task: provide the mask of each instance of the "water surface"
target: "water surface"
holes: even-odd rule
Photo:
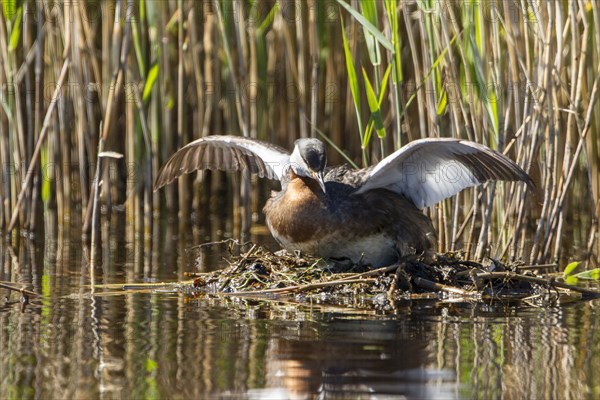
[[[1,280],[24,283],[44,297],[23,305],[19,294],[0,289],[0,398],[306,398],[599,398],[600,338],[596,301],[542,308],[499,304],[437,303],[429,301],[399,302],[384,312],[311,303],[207,297],[194,298],[185,294],[159,291],[125,292],[119,289],[93,289],[91,279],[100,284],[184,280],[184,273],[216,266],[223,255],[213,248],[204,249],[199,261],[192,245],[215,237],[199,231],[186,235],[169,226],[150,239],[141,239],[126,228],[125,215],[116,215],[104,230],[103,265],[90,272],[80,234],[59,232],[56,239],[40,237],[3,246]]]

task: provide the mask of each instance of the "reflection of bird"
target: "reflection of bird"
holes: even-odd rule
[[[358,170],[345,166],[326,168],[326,153],[324,144],[317,139],[298,139],[292,154],[277,146],[257,140],[231,136],[209,136],[194,141],[177,151],[161,169],[155,184],[155,190],[169,183],[182,174],[201,169],[238,170],[246,169],[263,177],[280,180],[283,189],[268,200],[263,210],[266,215],[266,222],[275,239],[286,249],[326,258],[347,258],[353,261],[380,266],[394,262],[400,255],[423,251],[430,248],[435,237],[435,231],[429,219],[419,210],[455,194],[465,188],[491,180],[524,181],[531,185],[531,179],[519,166],[503,155],[477,143],[455,139],[423,139],[412,142],[382,160],[375,166]]]

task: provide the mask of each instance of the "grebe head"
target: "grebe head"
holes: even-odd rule
[[[314,179],[318,182],[323,192],[325,192],[324,174],[324,170],[326,166],[327,157],[326,153],[325,146],[320,140],[312,138],[305,138],[296,140],[294,149],[290,158],[290,165],[294,173],[297,175]]]

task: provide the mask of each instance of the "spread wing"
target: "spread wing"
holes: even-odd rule
[[[261,177],[280,180],[289,164],[290,153],[280,147],[254,139],[232,136],[219,136],[215,135],[205,137],[194,141],[183,147],[174,154],[170,158],[160,170],[154,185],[154,191],[171,182],[182,174],[202,169],[236,171],[247,170]]]
[[[378,188],[385,188],[404,195],[412,200],[419,209],[434,204],[457,193],[465,188],[478,185],[490,180],[523,181],[532,186],[532,180],[525,171],[506,156],[487,147],[473,142],[457,139],[443,138],[416,140],[393,153],[377,164],[357,193],[361,193]]]

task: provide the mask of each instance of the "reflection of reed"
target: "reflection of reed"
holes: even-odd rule
[[[598,342],[591,333],[598,329],[598,324],[589,315],[591,308],[579,307],[541,311],[530,310],[512,311],[511,316],[505,315],[511,309],[500,307],[495,311],[493,307],[484,318],[478,306],[470,312],[453,307],[445,311],[447,317],[439,318],[437,339],[430,346],[436,355],[437,368],[451,368],[455,370],[458,382],[466,385],[463,389],[472,398],[579,398],[593,392],[595,372],[600,365],[600,360],[593,349],[597,348]]]

